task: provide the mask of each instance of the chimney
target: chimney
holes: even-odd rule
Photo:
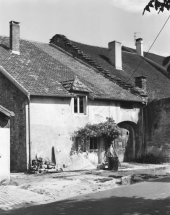
[[[20,27],[19,22],[14,21],[10,21],[10,48],[12,51],[12,53],[16,54],[20,54]]]
[[[122,45],[121,43],[116,41],[113,41],[108,44],[109,50],[109,58],[110,62],[114,65],[116,69],[121,70],[122,70],[122,48],[121,50]]]
[[[144,76],[137,76],[139,77],[135,77],[135,86],[141,88],[143,90],[144,94],[147,94],[147,88],[146,84],[147,82],[147,78]]]
[[[138,38],[137,40],[136,38],[136,51],[138,55],[143,56],[143,39],[142,38]]]

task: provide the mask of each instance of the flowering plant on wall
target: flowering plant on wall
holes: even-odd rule
[[[120,133],[120,129],[112,118],[106,118],[106,120],[107,121],[96,124],[86,124],[83,128],[79,128],[78,130],[74,132],[73,136],[76,138],[76,137],[80,138],[82,143],[84,143],[85,140],[89,138],[96,137],[100,137],[104,139],[107,144],[106,150],[108,156],[115,156],[115,154],[114,150],[110,150],[108,149],[114,148],[113,143],[114,140],[119,137]]]

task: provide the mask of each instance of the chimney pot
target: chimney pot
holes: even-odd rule
[[[20,54],[20,27],[19,22],[14,21],[10,21],[10,48],[12,51],[12,53],[19,54]]]
[[[141,88],[143,90],[144,94],[147,94],[147,83],[146,85],[147,81],[147,78],[144,76],[137,76],[139,77],[135,77],[135,86]]]
[[[122,70],[122,45],[121,43],[116,41],[113,41],[108,44],[109,50],[109,58],[110,62],[114,65],[116,69],[121,70]]]
[[[143,56],[143,39],[142,38],[138,38],[137,40],[136,38],[136,51],[138,55]]]

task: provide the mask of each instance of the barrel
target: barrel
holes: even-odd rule
[[[108,160],[108,168],[109,170],[118,171],[118,157],[109,157]]]

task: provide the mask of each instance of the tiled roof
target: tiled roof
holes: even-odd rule
[[[20,55],[12,54],[9,48],[9,37],[0,37],[0,64],[14,80],[15,80],[25,89],[32,95],[71,96],[65,84],[66,82],[70,82],[74,83],[74,89],[79,86],[79,90],[83,85],[84,90],[88,89],[89,93],[95,98],[114,99],[119,100],[123,100],[142,101],[143,99],[138,95],[132,93],[105,77],[99,73],[94,69],[63,52],[59,49],[48,44],[28,41],[24,40],[20,40]],[[75,81],[78,77],[79,83]]]
[[[85,65],[83,64],[85,63],[80,62],[76,59],[75,59],[71,56],[67,55],[59,50],[57,47],[49,46],[47,43],[46,45],[41,43],[37,44],[36,44],[39,48],[47,53],[54,58],[59,60],[62,64],[67,65],[79,78],[91,91],[92,92],[94,97],[99,98],[110,98],[114,99],[140,101],[142,100],[141,97],[133,94],[119,86],[112,81],[105,77],[92,68]]]
[[[148,52],[144,52],[144,56],[146,60],[150,60],[147,62],[151,63],[151,64],[156,66],[157,65],[164,70],[160,71],[164,73],[163,74],[169,77],[170,77],[169,72],[170,72],[170,68],[169,67],[169,71],[168,73],[167,69],[170,64],[170,57],[168,56],[166,57],[162,56],[152,53]],[[122,47],[122,51],[128,52],[130,53],[134,53],[135,55],[136,51],[135,49],[123,46]]]
[[[60,80],[69,80],[74,77],[74,73],[67,67],[63,65],[41,50],[32,42],[24,40],[20,40],[20,55],[12,54],[9,49],[9,41],[7,37],[0,37],[0,64],[12,77],[32,95],[69,95],[68,91],[64,88],[60,82]]]
[[[161,69],[149,63],[143,58],[134,52],[134,50],[126,47],[122,47],[123,53],[122,51],[123,70],[116,70],[114,66],[110,63],[109,58],[109,52],[108,48],[104,48],[87,45],[67,40],[66,37],[65,41],[68,45],[65,49],[69,52],[74,56],[82,60],[92,66],[94,65],[96,69],[98,65],[99,71],[103,69],[116,79],[119,79],[115,82],[124,82],[123,85],[129,84],[134,87],[134,78],[139,76],[143,76],[147,77],[147,87],[148,95],[150,99],[157,99],[170,97],[170,80],[164,73]],[[69,41],[78,50],[77,52],[78,54],[72,52],[70,48]],[[59,45],[63,48],[63,43],[60,41],[56,44]],[[150,54],[149,56],[151,59],[151,55],[154,59],[154,54]],[[51,42],[54,39],[52,38]],[[155,60],[156,62],[156,57]]]
[[[138,76],[147,76],[147,85],[148,95],[150,99],[156,99],[170,97],[170,81],[161,69],[143,59],[135,53],[135,50],[127,47],[122,47],[123,70],[116,70],[109,60],[109,52],[107,48],[98,47],[86,45],[71,41],[62,35],[61,38],[65,38],[61,46],[30,41],[20,40],[20,55],[12,54],[9,48],[9,37],[0,37],[0,64],[9,74],[16,81],[32,95],[70,96],[72,95],[70,91],[81,91],[89,93],[95,98],[138,101],[142,101],[144,99],[139,95],[144,93],[138,89],[134,88],[134,78]],[[158,64],[162,63],[163,57],[152,54],[149,54],[147,57]],[[74,47],[75,54],[74,52],[70,44]],[[63,49],[66,45],[68,47],[64,50]]]

